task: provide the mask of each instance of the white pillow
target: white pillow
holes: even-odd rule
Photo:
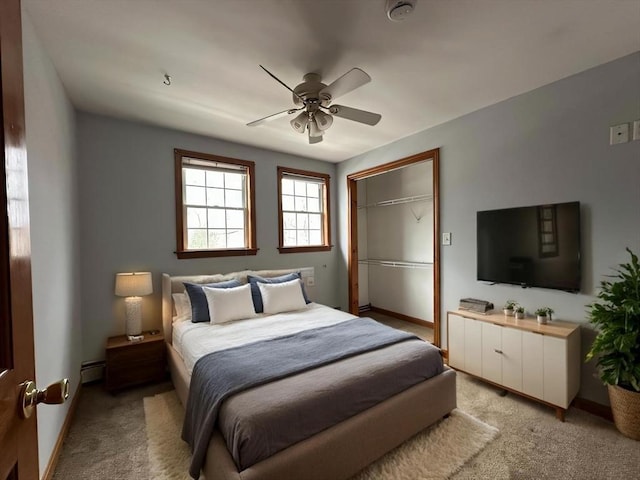
[[[183,320],[188,317],[190,320],[191,316],[191,305],[189,297],[186,293],[173,293],[172,296],[176,312],[176,322],[178,319]]]
[[[204,286],[202,287],[207,299],[211,323],[218,324],[236,320],[250,318],[256,316],[251,293],[251,287],[248,283],[242,286],[231,288],[212,288]]]
[[[264,307],[264,313],[271,314],[303,309],[307,306],[303,296],[301,284],[299,279],[295,279],[290,281],[275,284],[261,283],[257,284],[261,294]]]

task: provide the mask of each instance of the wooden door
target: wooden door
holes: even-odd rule
[[[22,381],[35,379],[34,359],[29,222],[22,66],[20,0],[0,0],[0,91],[2,100],[0,133],[3,147],[1,167],[2,189],[0,193],[0,211],[7,213],[0,216],[0,480],[36,480],[39,474],[37,445],[36,414],[25,420],[20,417],[18,405]]]

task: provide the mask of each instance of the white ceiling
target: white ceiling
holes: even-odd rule
[[[25,8],[75,107],[85,111],[126,118],[335,163],[483,107],[606,62],[640,50],[640,0],[419,0],[414,14],[402,23],[387,20],[382,0],[23,0]],[[261,63],[293,88],[306,72],[318,72],[327,84],[357,65],[372,76],[372,82],[340,98],[338,103],[383,114],[379,125],[372,127],[337,118],[321,144],[309,145],[305,136],[294,132],[284,117],[258,127],[246,127],[245,123],[292,107],[291,94],[259,68]],[[165,72],[172,76],[172,86],[163,86]]]

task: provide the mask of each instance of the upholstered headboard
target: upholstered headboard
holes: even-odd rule
[[[200,284],[213,283],[235,279],[244,285],[248,282],[247,278],[248,274],[267,278],[282,275],[294,272],[300,272],[309,299],[313,300],[315,297],[315,289],[314,285],[309,285],[306,281],[307,278],[314,277],[314,267],[304,267],[302,268],[296,268],[276,270],[260,270],[256,271],[248,270],[223,274],[199,275],[189,276],[171,276],[165,273],[162,274],[162,310],[163,330],[165,341],[172,344],[172,321],[175,312],[173,302],[172,293],[184,293],[184,282]]]

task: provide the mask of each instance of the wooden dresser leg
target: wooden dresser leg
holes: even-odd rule
[[[565,420],[565,416],[566,410],[560,407],[556,407],[556,418],[562,422],[566,421]]]

